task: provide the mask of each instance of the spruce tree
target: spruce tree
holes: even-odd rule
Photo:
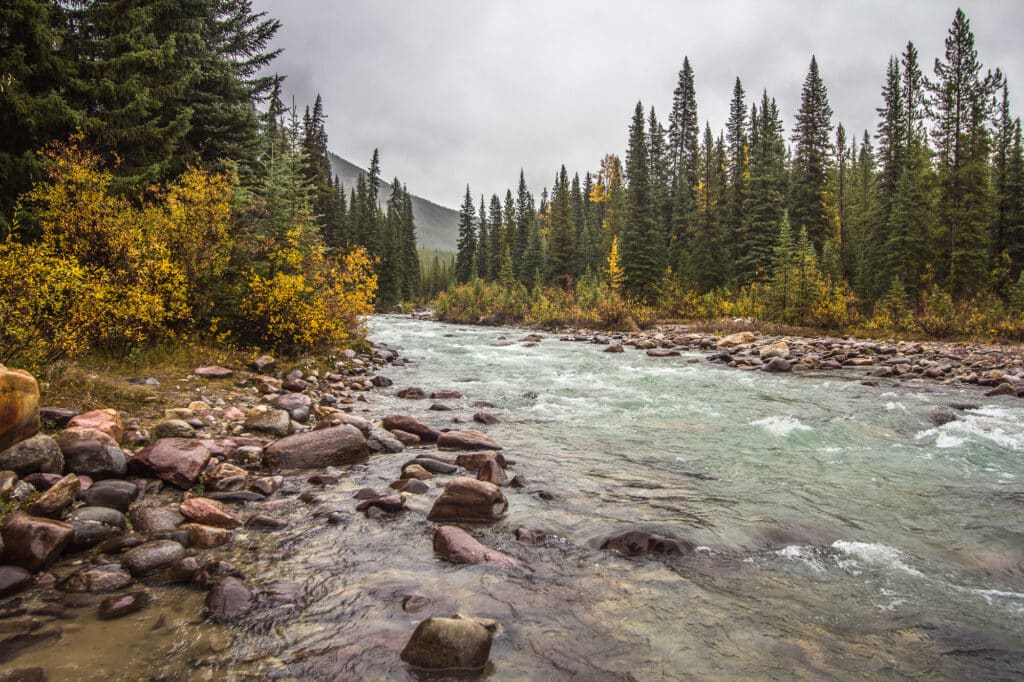
[[[831,117],[832,111],[828,101],[827,91],[820,75],[816,58],[812,57],[802,90],[800,107],[796,117],[790,205],[790,219],[797,227],[806,227],[812,243],[819,252],[831,232],[824,198],[832,156],[831,132],[832,128]]]
[[[782,135],[783,128],[776,102],[763,91],[760,107],[752,111],[750,126],[750,185],[747,214],[747,235],[737,261],[739,280],[745,284],[769,274],[771,269],[773,248],[785,207],[785,142]]]
[[[501,267],[501,261],[505,240],[503,235],[504,225],[501,201],[496,193],[491,196],[488,217],[490,245],[488,250],[489,258],[486,276],[487,281],[494,281],[499,278]]]
[[[731,263],[737,263],[743,254],[747,235],[747,205],[750,181],[750,152],[747,128],[747,111],[745,101],[745,94],[740,79],[736,77],[726,131],[726,139],[728,146],[728,191],[724,198],[723,235],[728,248],[728,256]]]
[[[476,258],[477,268],[477,275],[481,280],[488,281],[488,268],[490,260],[490,246],[491,244],[490,227],[487,220],[486,208],[483,195],[481,195],[478,217],[477,252]]]
[[[624,233],[620,241],[622,249],[622,266],[626,276],[626,286],[629,293],[651,301],[656,294],[657,285],[665,268],[664,243],[653,215],[649,165],[643,105],[638,101],[630,129],[626,165],[627,195],[627,213]]]
[[[471,193],[467,184],[465,196],[459,215],[459,226],[456,261],[455,266],[455,278],[458,283],[465,283],[473,278],[477,246],[475,228],[475,210]]]
[[[534,274],[523,267],[523,262],[528,245],[530,224],[533,218],[534,205],[526,184],[524,172],[521,168],[515,212],[516,221],[515,236],[512,245],[512,254],[513,266],[516,276],[522,281]]]
[[[990,71],[983,75],[968,19],[958,8],[946,39],[944,60],[935,60],[935,80],[928,83],[933,124],[933,136],[937,147],[939,183],[939,216],[943,256],[938,263],[952,294],[969,295],[984,287],[988,269],[989,229],[994,217],[994,204],[988,165],[990,142],[987,126],[994,94],[1001,85],[1001,75]]]
[[[676,264],[677,272],[687,269],[680,261],[686,257],[687,244],[685,239],[692,231],[696,213],[696,188],[698,180],[699,148],[699,125],[693,72],[687,56],[684,61],[674,93],[669,130],[672,197],[671,229],[667,237],[670,263]]]

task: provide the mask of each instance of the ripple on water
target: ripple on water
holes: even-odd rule
[[[750,422],[750,425],[757,426],[774,435],[780,437],[785,437],[795,432],[806,431],[811,431],[813,428],[805,424],[795,417],[789,416],[771,416]]]

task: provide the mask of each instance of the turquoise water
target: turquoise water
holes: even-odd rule
[[[558,651],[558,665],[579,675],[688,673],[700,677],[861,676],[867,674],[1005,677],[1022,671],[1024,640],[1024,408],[1016,398],[983,398],[976,389],[956,389],[923,383],[860,384],[865,375],[854,370],[783,375],[739,371],[711,364],[697,351],[678,358],[650,358],[637,351],[608,355],[597,345],[561,341],[550,335],[535,348],[516,343],[523,330],[453,326],[398,317],[378,317],[371,321],[372,339],[397,349],[411,364],[386,373],[401,387],[454,388],[465,394],[454,412],[427,412],[430,401],[383,400],[387,407],[419,416],[439,427],[473,414],[472,401],[489,400],[503,423],[485,428],[516,462],[514,469],[531,483],[526,492],[511,494],[508,520],[488,532],[493,544],[516,545],[502,538],[517,526],[544,527],[565,538],[560,546],[519,551],[536,568],[531,583],[553,581],[580,591],[563,605],[550,596],[551,621],[505,626],[521,638],[545,628],[570,651]],[[701,549],[690,559],[632,560],[604,555],[592,549],[609,533],[633,526],[649,527],[693,542]],[[601,651],[571,651],[578,636],[568,615],[578,609],[601,625]],[[504,668],[498,655],[496,673],[513,677],[545,670],[553,655],[532,658],[520,650]],[[928,406],[972,402],[956,421],[936,427],[923,415]],[[542,489],[555,496],[550,501],[532,493]]]

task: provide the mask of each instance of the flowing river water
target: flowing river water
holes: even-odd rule
[[[353,512],[353,493],[364,485],[384,489],[410,454],[382,455],[344,471],[340,485],[323,491],[312,509],[288,497],[275,508],[294,525],[269,535],[241,530],[225,554],[260,586],[280,579],[304,582],[308,594],[301,605],[260,608],[238,627],[211,626],[196,618],[199,597],[186,588],[156,588],[166,608],[154,626],[152,609],[97,638],[90,624],[64,636],[62,648],[92,652],[87,666],[49,664],[52,679],[101,673],[108,679],[419,679],[397,657],[416,624],[426,616],[462,613],[501,621],[485,675],[494,680],[809,679],[1008,679],[1024,673],[1024,402],[922,382],[863,384],[860,370],[778,375],[739,371],[708,363],[703,352],[653,359],[638,351],[602,353],[602,346],[546,338],[533,348],[517,342],[525,330],[466,327],[385,316],[371,319],[371,339],[396,349],[409,364],[386,370],[395,388],[373,394],[371,414],[409,413],[441,429],[472,416],[474,401],[490,401],[502,423],[482,428],[502,445],[527,487],[506,490],[510,513],[494,526],[473,528],[476,538],[523,561],[520,569],[451,565],[434,556],[426,513],[440,488],[408,499],[411,511],[377,520]],[[626,558],[598,549],[604,537],[637,526],[686,540],[699,548],[686,556]],[[430,401],[400,400],[392,394],[403,386],[462,391],[450,412],[428,411]],[[534,547],[516,542],[514,528],[545,528],[559,537]],[[924,416],[929,406],[960,404],[959,419],[937,427]],[[344,511],[340,525],[309,522],[316,509]]]

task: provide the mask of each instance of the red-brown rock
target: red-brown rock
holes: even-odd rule
[[[453,526],[439,526],[435,531],[433,541],[434,550],[445,559],[457,564],[489,564],[501,566],[513,566],[518,565],[518,561],[511,556],[485,546],[463,529]]]
[[[94,429],[106,434],[115,441],[115,445],[120,442],[124,434],[124,426],[118,412],[113,409],[100,409],[84,413],[73,417],[68,423],[68,428],[81,427]]]
[[[498,486],[505,486],[508,480],[504,470],[500,464],[494,459],[488,459],[482,463],[477,472],[477,479],[481,481],[485,481]]]
[[[443,432],[439,435],[437,442],[438,448],[456,450],[502,450],[501,446],[485,434],[476,430],[466,429]]]
[[[346,424],[325,429],[295,434],[281,439],[268,446],[264,452],[264,464],[269,467],[287,469],[308,469],[344,465],[364,460],[370,455],[366,439],[357,427]]]
[[[200,442],[193,439],[181,438],[165,438],[155,442],[138,453],[136,460],[151,470],[160,478],[182,489],[190,489],[211,458],[210,450]]]
[[[483,451],[469,454],[461,454],[456,457],[455,464],[473,473],[477,473],[485,463],[492,461],[497,463],[502,469],[507,465],[504,456],[500,453],[492,451]]]
[[[8,517],[0,530],[4,546],[3,553],[0,557],[0,563],[18,566],[34,572],[44,568],[55,560],[70,542],[74,532],[72,525],[56,520],[36,517],[21,513],[15,513]]]
[[[220,379],[227,378],[233,375],[233,371],[229,369],[215,365],[210,366],[205,366],[194,369],[193,374],[200,377],[205,378]]]
[[[193,497],[183,501],[179,506],[180,513],[186,518],[196,523],[223,528],[234,528],[241,525],[241,520],[237,514],[224,504],[215,500],[201,497]]]
[[[447,484],[442,494],[435,503],[428,516],[429,521],[455,521],[491,523],[500,519],[507,510],[508,504],[498,487],[490,483],[466,477],[457,477]]]
[[[413,434],[419,437],[423,442],[436,442],[440,434],[438,431],[414,418],[406,415],[386,415],[382,422],[384,428],[390,431],[398,430]]]

